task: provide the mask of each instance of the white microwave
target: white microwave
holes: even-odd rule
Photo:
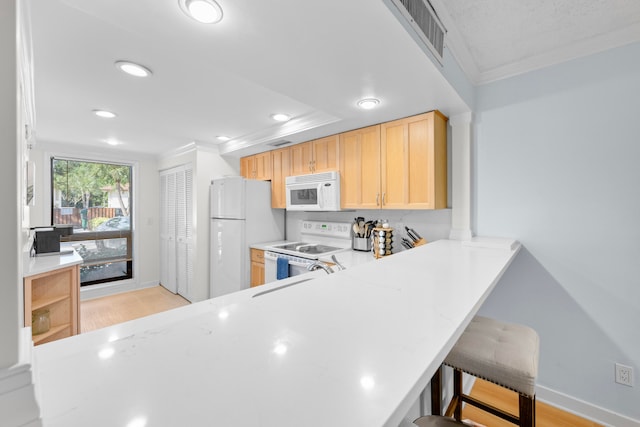
[[[340,211],[340,176],[339,172],[333,171],[329,172],[286,177],[285,181],[286,193],[286,209],[292,211]]]

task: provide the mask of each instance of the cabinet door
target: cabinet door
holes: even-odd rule
[[[266,152],[254,155],[255,174],[254,179],[261,180],[271,180],[272,175],[271,152],[268,151]]]
[[[313,173],[312,165],[313,155],[313,146],[311,142],[306,142],[308,143],[297,144],[291,147],[291,175],[301,175]]]
[[[265,272],[264,259],[264,251],[262,250],[251,248],[250,252],[251,254],[251,274],[250,285],[251,287],[258,286],[264,284],[264,276]]]
[[[272,151],[272,178],[271,183],[272,199],[271,197],[272,208],[286,208],[286,199],[285,178],[291,174],[290,148],[281,149]]]
[[[446,198],[446,118],[438,112],[432,112],[381,124],[381,174],[383,209],[434,209],[445,208],[447,203]]]
[[[339,139],[341,184],[341,208],[378,209],[380,202],[380,126],[377,125],[341,134]]]
[[[254,160],[253,156],[248,156],[240,158],[240,175],[248,179],[253,179],[253,176],[255,169],[253,164]]]
[[[313,149],[312,168],[314,173],[318,172],[333,171],[338,170],[339,166],[339,152],[338,135],[328,136],[311,142]]]

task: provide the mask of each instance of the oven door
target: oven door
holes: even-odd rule
[[[264,256],[265,266],[265,283],[269,283],[277,280],[277,260],[279,257],[287,259],[289,263],[289,269],[288,276],[290,277],[308,273],[307,266],[314,261],[301,258],[269,251],[266,251]]]

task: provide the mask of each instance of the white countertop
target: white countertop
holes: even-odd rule
[[[23,276],[26,277],[59,269],[83,263],[82,257],[74,250],[71,254],[63,255],[50,255],[31,257],[26,253],[24,257],[23,270]]]
[[[371,252],[356,251],[351,249],[350,249],[340,252],[334,254],[339,262],[347,268],[351,268],[364,263],[368,263],[376,260]],[[333,262],[330,256],[321,256],[319,259],[320,261],[333,263]]]
[[[513,250],[463,246],[460,242],[443,240],[329,275],[316,275],[314,280],[288,286],[276,282],[36,347],[35,354],[43,419],[46,426],[126,426],[135,419],[146,419],[146,426],[376,426],[397,426],[516,254],[520,245]]]

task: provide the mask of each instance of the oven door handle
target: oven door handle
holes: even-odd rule
[[[311,261],[308,262],[300,261],[293,260],[286,256],[283,256],[280,254],[272,252],[266,252],[265,255],[265,259],[270,259],[276,262],[279,257],[286,258],[288,261],[289,265],[291,265],[299,267],[306,267],[314,261],[309,260]]]

